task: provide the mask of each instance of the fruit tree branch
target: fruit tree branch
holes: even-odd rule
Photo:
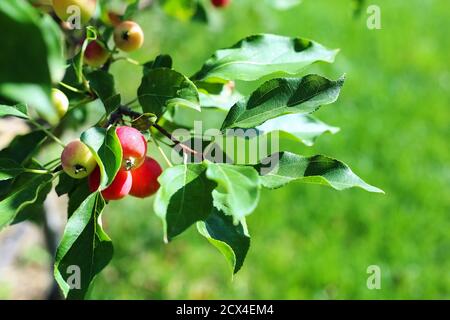
[[[199,152],[193,149],[177,139],[176,137],[164,128],[156,123],[153,123],[149,125],[153,127],[158,131],[167,138],[171,140],[175,144],[171,147],[179,146],[182,149],[183,153],[189,153],[193,155],[199,159],[203,159],[203,155]],[[114,124],[115,122],[123,116],[127,116],[133,119],[142,118],[143,114],[132,110],[126,106],[120,106],[115,112],[111,114],[109,121],[107,122],[107,126]]]

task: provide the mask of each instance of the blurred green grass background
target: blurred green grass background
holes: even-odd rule
[[[450,4],[447,0],[409,1],[374,1],[381,7],[382,30],[367,29],[365,7],[360,17],[353,17],[352,2],[339,0],[306,0],[299,6],[287,11],[276,11],[252,0],[236,0],[230,8],[222,12],[212,12],[212,25],[181,23],[155,12],[143,13],[138,19],[146,33],[146,47],[132,56],[140,61],[150,60],[161,52],[172,55],[177,70],[191,75],[215,49],[229,46],[247,35],[263,32],[310,38],[341,51],[334,65],[318,65],[308,70],[335,78],[347,72],[347,80],[338,102],[322,109],[317,114],[322,120],[342,128],[340,134],[322,136],[313,148],[300,147],[298,151],[306,155],[320,153],[333,156],[347,163],[367,181],[385,190],[385,196],[354,190],[339,192],[324,187],[295,183],[276,191],[263,191],[259,208],[247,219],[253,241],[244,266],[232,281],[225,259],[193,228],[168,245],[163,244],[161,221],[153,214],[151,202],[131,198],[111,204],[104,215],[106,228],[115,243],[115,255],[113,261],[97,279],[90,297],[96,299],[344,299],[381,299],[450,298],[450,158],[449,145],[450,101],[449,38]],[[140,81],[140,70],[126,63],[118,63],[113,70],[118,77],[118,90],[131,100]],[[381,290],[367,290],[368,265],[380,265],[382,274]]]

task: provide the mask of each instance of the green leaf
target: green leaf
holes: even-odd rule
[[[0,151],[0,158],[8,158],[18,163],[22,164],[29,159],[40,147],[44,141],[47,137],[43,131],[33,131],[24,135],[16,136],[13,140],[8,147]]]
[[[128,5],[122,18],[123,21],[130,20],[139,10],[139,8],[140,0],[134,0]]]
[[[261,164],[257,165],[256,169],[260,172],[262,185],[267,188],[273,189],[282,187],[292,181],[298,181],[306,183],[319,184],[329,186],[337,190],[342,190],[354,187],[358,187],[370,192],[381,193],[385,193],[380,189],[368,184],[352,172],[352,170],[345,164],[335,159],[320,155],[309,157],[302,156],[288,152],[276,153],[261,161]]]
[[[101,225],[98,221],[101,221],[98,217],[96,226],[95,246],[93,264],[93,274],[99,274],[109,263],[112,259],[114,252],[114,250],[111,238],[106,234]]]
[[[197,5],[195,13],[192,18],[191,20],[194,21],[207,24],[209,20],[207,11],[203,4],[199,1],[197,1],[196,5]]]
[[[233,224],[233,219],[229,216],[227,216],[215,208],[210,216],[205,221],[197,222],[197,227],[200,234],[207,238],[209,242],[213,245],[223,254],[231,268],[233,274],[236,274],[242,266],[250,246],[250,238],[244,219],[237,225]]]
[[[216,184],[206,178],[206,165],[202,163],[200,164],[194,164],[180,165],[169,168],[164,171],[158,180],[161,186],[155,197],[154,208],[155,212],[163,221],[165,242],[169,241],[176,236],[180,234],[193,224],[198,221],[206,219],[209,215],[213,207],[213,199],[211,194]]]
[[[18,211],[16,215],[10,225],[14,225],[20,223],[24,221],[30,221],[40,223],[42,220],[44,212],[43,209],[43,205],[48,195],[52,189],[52,182],[47,182],[49,183],[45,184],[40,188],[36,198],[33,203],[23,208],[22,210]],[[18,179],[22,179],[23,183],[27,183],[32,176],[31,174],[23,174],[18,177]]]
[[[69,219],[65,228],[61,242],[57,250],[54,271],[55,278],[63,292],[64,296],[69,299],[81,299],[85,298],[91,284],[95,277],[107,263],[111,260],[113,252],[112,242],[102,229],[99,223],[101,213],[105,205],[105,203],[98,191],[87,197]],[[79,280],[78,283],[73,280]]]
[[[142,82],[138,90],[138,95],[139,101],[145,113],[152,113],[160,117],[166,110],[177,106],[191,108],[200,111],[199,95],[196,86],[187,77],[173,70],[164,68],[155,69],[149,70],[147,74],[142,78]]]
[[[219,90],[216,83],[212,83],[208,87],[207,82],[196,82],[196,85],[200,85],[202,87],[199,87],[200,101],[202,108],[209,107],[218,108],[223,110],[228,111],[239,101],[243,99],[244,97],[232,87],[229,85],[221,85]]]
[[[116,128],[112,127],[108,129],[94,127],[84,132],[81,136],[81,141],[86,144],[93,153],[99,166],[101,174],[100,189],[104,189],[110,185],[113,181],[122,164],[122,148],[116,133]]]
[[[43,15],[41,21],[40,26],[43,37],[48,49],[48,62],[50,74],[53,83],[59,83],[63,78],[65,73],[66,67],[65,55],[64,50],[64,37],[62,32],[58,24],[54,20],[51,15]]]
[[[61,195],[67,194],[73,191],[77,184],[78,180],[72,178],[64,172],[59,175],[59,181],[55,188],[55,190],[58,196],[63,196]]]
[[[3,181],[12,179],[16,177],[24,171],[23,167],[21,165],[14,161],[10,159],[4,158],[0,158],[0,181]]]
[[[308,75],[301,78],[283,78],[273,79],[266,82],[261,86],[250,96],[248,100],[241,100],[232,107],[223,124],[221,129],[234,128],[251,128],[260,125],[266,121],[282,115],[295,113],[300,114],[306,114],[314,112],[321,106],[335,102],[339,96],[340,90],[344,82],[344,76],[335,81],[327,79],[318,75]]]
[[[222,82],[225,80],[234,80],[253,81],[272,74],[287,75],[297,75],[307,66],[313,63],[321,61],[332,63],[339,50],[331,50],[316,42],[302,38],[291,38],[282,36],[267,34],[260,34],[245,38],[230,48],[219,50],[205,63],[200,71],[192,77],[195,80],[207,80],[211,82]]]
[[[0,103],[0,118],[8,116],[12,116],[25,119],[28,119],[28,113],[26,105],[20,104],[13,106],[1,105]]]
[[[47,137],[43,131],[34,131],[25,135],[17,136],[14,138],[8,147],[0,151],[0,158],[10,159],[24,166],[28,161],[35,153],[39,149],[41,145]],[[0,181],[0,198],[4,196],[9,192],[12,185],[12,180],[6,181]]]
[[[217,185],[213,192],[214,206],[229,215],[231,215],[236,223],[246,216],[252,213],[256,208],[259,201],[260,191],[260,180],[257,171],[252,167],[240,166],[228,164],[208,162],[208,167],[206,173],[208,179],[215,181]]]
[[[203,109],[204,108],[215,108],[223,110],[228,111],[243,97],[239,95],[239,94],[231,96],[227,95],[213,95],[202,93],[200,91],[200,103]]]
[[[74,187],[68,194],[69,199],[68,204],[68,217],[70,218],[75,211],[76,211],[86,198],[88,198],[91,193],[88,184],[88,179],[84,179],[80,181]]]
[[[37,199],[41,189],[45,188],[52,179],[52,175],[48,174],[42,175],[35,175],[24,184],[23,181],[19,181],[13,184],[12,189],[7,197],[0,201],[0,230],[12,222],[17,214],[19,212],[29,205],[34,203]]]
[[[106,116],[108,116],[119,108],[121,103],[121,96],[120,94],[116,94],[102,101],[106,112]]]
[[[114,77],[109,73],[105,71],[101,70],[96,70],[86,75],[90,88],[96,93],[99,98],[103,101],[107,99],[116,94],[114,82]]]
[[[86,37],[83,42],[80,52],[73,58],[73,64],[78,83],[82,84],[83,80],[83,66],[85,53],[88,45],[91,41],[95,41],[97,38],[97,31],[93,26],[90,26],[86,27]]]
[[[119,108],[121,101],[121,95],[116,93],[115,86],[114,77],[109,73],[105,71],[101,70],[97,70],[90,73],[86,76],[89,81],[90,87],[98,96],[102,102],[105,108],[106,113],[106,117],[108,116]]]
[[[29,205],[25,206],[19,210],[13,220],[9,225],[13,225],[22,222],[26,220],[35,222],[39,223],[42,218],[43,214],[43,204],[51,190],[52,190],[53,184],[52,185],[53,177],[51,180],[44,184],[40,187],[36,197]],[[15,186],[20,186],[28,184],[30,180],[36,177],[35,173],[24,172],[15,178],[14,183]],[[44,170],[46,169],[39,163],[33,159],[27,163],[27,167],[31,169]]]
[[[56,63],[54,59],[58,53],[52,43],[54,28],[44,31],[52,34],[44,35],[42,28],[43,24],[50,25],[47,18],[42,19],[38,12],[27,2],[23,0],[1,0],[0,5],[0,29],[5,31],[2,37],[2,57],[0,61],[0,95],[14,101],[25,104],[37,109],[49,123],[56,124],[59,119],[56,111],[52,105],[51,98],[52,74],[57,72]]]
[[[171,56],[162,54],[163,55],[159,55],[154,59],[156,60],[150,61],[148,62],[143,65],[143,74],[144,76],[148,74],[151,70],[155,69],[164,68],[172,69],[173,63]]]
[[[340,129],[336,127],[330,126],[310,115],[304,115],[294,114],[292,115],[284,115],[267,121],[256,128],[260,134],[272,134],[276,133],[279,134],[280,138],[284,138],[301,142],[308,146],[312,146],[317,138],[324,133],[329,133],[333,134],[338,133]]]

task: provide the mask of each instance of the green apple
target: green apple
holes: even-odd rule
[[[60,119],[64,117],[64,116],[67,112],[69,107],[69,101],[67,97],[61,90],[54,88],[53,88],[51,93],[51,97],[53,105]]]

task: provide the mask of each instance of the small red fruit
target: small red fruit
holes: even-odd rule
[[[107,200],[119,200],[123,198],[128,195],[131,189],[132,185],[132,179],[131,172],[123,170],[119,170],[114,180],[110,186],[101,192],[104,199]],[[100,183],[100,170],[98,166],[97,166],[93,173],[89,177],[88,182],[90,191],[94,192],[98,190]]]
[[[150,157],[147,157],[141,167],[132,171],[131,172],[133,181],[131,190],[130,195],[141,198],[145,198],[150,196],[156,193],[160,186],[160,185],[157,179],[162,173],[162,169],[156,160]]]
[[[116,128],[116,132],[119,140],[122,147],[123,155],[123,166],[125,170],[133,170],[140,167],[144,161],[147,151],[147,143],[145,137],[141,133],[141,132],[134,128],[125,126]]]
[[[87,46],[84,55],[84,62],[88,65],[92,67],[97,68],[103,66],[108,60],[110,55],[107,49],[102,44],[97,41],[91,41]]]
[[[222,8],[228,6],[230,4],[231,0],[211,0],[212,4],[216,7]]]

